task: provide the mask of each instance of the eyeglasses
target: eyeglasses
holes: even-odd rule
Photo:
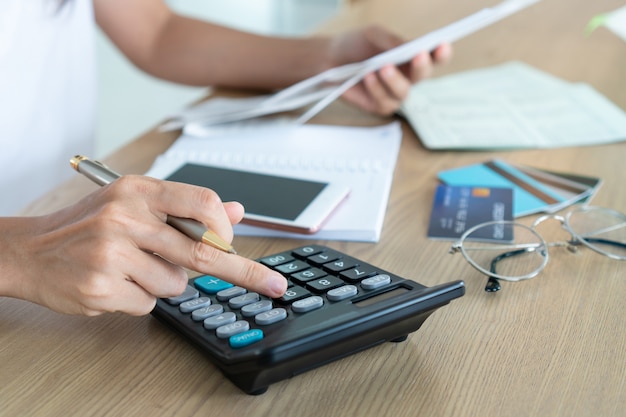
[[[515,282],[530,279],[538,275],[545,267],[549,258],[547,249],[551,246],[564,246],[575,253],[582,244],[598,253],[617,260],[626,260],[626,215],[616,211],[604,208],[591,206],[582,206],[569,212],[565,216],[555,215],[546,215],[537,219],[531,227],[511,221],[495,221],[479,224],[466,231],[450,249],[450,253],[461,252],[467,261],[475,268],[489,277],[485,290],[492,293],[501,289],[500,280]],[[535,230],[538,225],[548,219],[556,219],[571,236],[568,241],[547,243]]]

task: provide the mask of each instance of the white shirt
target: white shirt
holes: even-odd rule
[[[92,155],[95,123],[96,99],[95,26],[91,0],[69,0],[59,11],[58,0],[0,0],[0,216],[12,215],[36,198],[48,191],[76,173],[70,168],[69,159],[76,154]]]

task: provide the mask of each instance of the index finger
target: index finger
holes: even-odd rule
[[[152,180],[154,188],[145,193],[144,198],[151,200],[150,207],[158,212],[157,216],[161,218],[166,215],[182,218],[193,219],[203,224],[210,230],[227,242],[232,241],[233,235],[231,219],[222,200],[214,191],[207,188],[189,184],[167,181]]]
[[[192,269],[198,272],[215,276],[228,282],[265,295],[274,298],[282,296],[285,292],[287,288],[287,281],[284,276],[277,272],[272,270],[258,262],[243,257],[218,250],[200,242],[196,242],[193,246],[190,262]]]

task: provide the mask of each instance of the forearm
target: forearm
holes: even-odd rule
[[[179,16],[173,16],[162,29],[157,43],[146,63],[145,70],[158,77],[185,84],[268,89],[281,88],[319,72],[329,66],[328,47],[331,40],[324,38],[291,39],[260,36]]]
[[[290,38],[268,37],[240,31],[208,22],[175,14],[161,3],[155,1],[148,6],[142,4],[144,0],[121,4],[113,0],[95,1],[97,22],[107,35],[134,65],[153,76],[174,82],[190,85],[271,89],[284,87],[321,71],[331,65],[329,53],[331,40],[327,38]],[[125,7],[124,13],[120,13],[119,7]]]
[[[139,68],[156,77],[188,85],[230,87],[272,90],[286,87],[329,68],[365,59],[400,45],[404,41],[383,28],[372,26],[330,37],[284,38],[255,35],[173,13],[162,0],[93,0],[98,24],[121,51]],[[342,95],[344,99],[367,111],[383,115],[391,115],[400,107],[412,84],[428,76],[434,62],[443,62],[449,54],[449,48],[438,48],[432,53],[425,51],[404,65],[386,68],[366,76],[363,81]]]

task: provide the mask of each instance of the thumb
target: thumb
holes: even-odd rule
[[[243,218],[245,212],[244,208],[242,204],[238,202],[224,202],[224,208],[229,219],[232,226],[233,225],[239,223]]]

